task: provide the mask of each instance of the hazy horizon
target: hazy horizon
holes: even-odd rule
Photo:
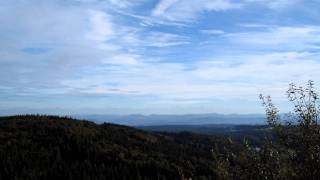
[[[320,0],[202,0],[196,1],[186,0],[48,0],[0,0],[0,115],[13,114],[54,114],[61,115],[84,114],[206,114],[210,113],[229,114],[264,114],[264,110],[258,97],[260,93],[272,96],[277,107],[284,113],[292,107],[287,101],[285,92],[291,82],[303,86],[310,80],[314,80],[317,88],[320,83],[320,20]]]
[[[125,116],[136,116],[134,115],[141,116],[183,116],[192,115],[190,116],[197,115],[228,115],[237,115],[241,116],[250,115],[256,116],[254,115],[265,116],[265,113],[214,113],[216,112],[208,113],[121,113],[102,113],[104,112],[96,113],[60,113],[62,112],[54,113],[51,109],[46,112],[31,111],[27,111],[27,110],[16,112],[18,111],[6,112],[2,112],[1,111],[0,116],[5,116],[24,115],[45,115],[62,116],[60,117],[69,116],[74,116],[89,115],[96,116],[94,115],[101,116],[120,116],[118,117]]]

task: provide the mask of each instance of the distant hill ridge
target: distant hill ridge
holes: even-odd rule
[[[244,125],[261,125],[266,123],[266,119],[265,115],[255,114],[226,114],[228,115],[222,114],[196,114],[174,115],[159,115],[155,114],[149,115],[134,114],[132,115],[75,115],[72,117],[83,119],[91,120],[98,123],[107,122],[120,124],[132,126],[147,126],[170,125],[192,125],[215,124],[223,124]]]

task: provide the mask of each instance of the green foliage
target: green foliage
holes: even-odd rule
[[[266,97],[260,96],[263,102],[264,107],[265,107],[269,125],[274,131],[278,138],[276,142],[273,142],[273,146],[264,148],[264,149],[277,156],[269,156],[270,161],[273,161],[280,165],[275,178],[280,179],[285,177],[291,179],[300,179],[304,178],[309,179],[317,179],[320,175],[320,128],[318,121],[320,113],[319,104],[319,97],[315,90],[313,81],[309,81],[306,88],[298,87],[294,84],[290,84],[290,87],[287,93],[289,101],[293,103],[294,109],[288,116],[286,122],[281,121],[279,112],[272,102],[270,97]],[[269,166],[269,162],[265,162],[265,166]],[[271,165],[271,170],[277,171]]]

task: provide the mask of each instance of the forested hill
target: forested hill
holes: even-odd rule
[[[49,116],[14,116],[0,118],[0,179],[9,180],[44,180],[54,180],[58,179],[65,180],[116,180],[154,179],[158,180],[193,179],[242,179],[246,180],[253,179],[320,179],[320,163],[319,136],[320,128],[318,124],[305,123],[297,125],[290,125],[283,126],[279,124],[272,126],[269,132],[254,141],[243,137],[214,136],[195,134],[186,132],[174,133],[163,133],[148,132],[129,127],[111,124],[96,124],[92,122]]]
[[[221,171],[216,163],[218,150],[222,152],[226,145],[229,145],[231,149],[237,147],[237,145],[230,145],[228,139],[188,133],[182,133],[173,135],[169,134],[163,135],[150,133],[132,128],[111,124],[104,124],[98,125],[92,122],[52,116],[13,116],[11,117],[0,117],[0,179],[22,179],[26,180],[31,179],[140,179],[180,179],[183,177],[190,177],[200,179],[212,179],[221,177]]]

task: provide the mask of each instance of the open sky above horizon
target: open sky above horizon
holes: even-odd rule
[[[320,0],[104,0],[0,0],[0,114],[42,113],[55,114],[130,114],[134,113],[151,114],[230,113],[264,113],[258,97],[260,93],[271,95],[278,106],[284,110],[288,109],[285,91],[292,82],[302,86],[309,80],[314,80],[316,84],[320,84]]]

